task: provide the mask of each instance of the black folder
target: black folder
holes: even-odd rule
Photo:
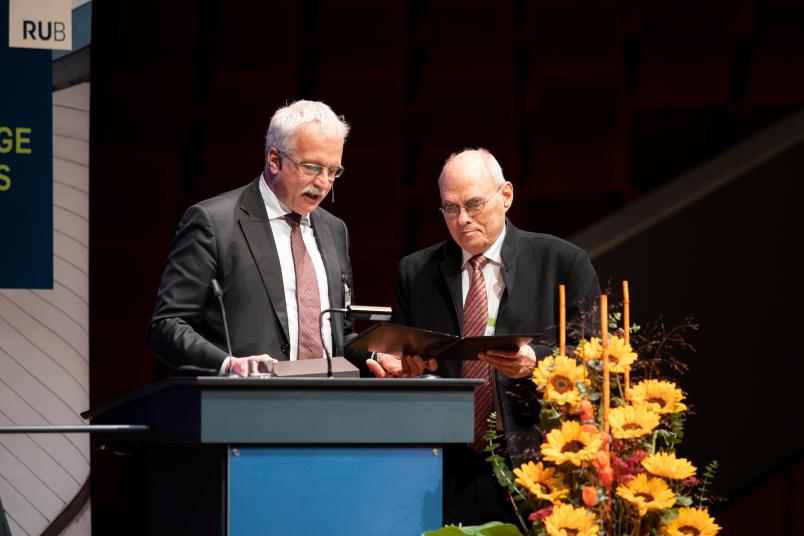
[[[476,360],[478,353],[493,349],[502,350],[517,350],[521,345],[529,343],[536,336],[528,334],[463,337],[427,330],[383,322],[372,326],[346,344],[347,348],[397,355],[419,355],[425,358],[435,358],[439,360]]]

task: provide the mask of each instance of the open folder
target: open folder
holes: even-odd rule
[[[379,323],[372,326],[346,344],[350,348],[390,354],[399,356],[406,355],[418,355],[424,358],[435,358],[439,360],[475,360],[478,353],[493,349],[502,350],[515,350],[534,339],[536,335],[503,335],[460,337],[443,333],[388,323]]]

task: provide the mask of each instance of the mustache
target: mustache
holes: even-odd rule
[[[322,196],[326,193],[324,189],[317,187],[313,185],[309,185],[303,189],[301,193],[304,194],[311,194],[317,196]]]

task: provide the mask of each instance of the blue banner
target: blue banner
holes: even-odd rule
[[[0,288],[53,288],[52,87],[52,52],[48,50],[9,48],[9,0],[0,0],[0,107]]]

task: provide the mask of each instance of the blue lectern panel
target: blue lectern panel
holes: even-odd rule
[[[229,524],[231,536],[282,534],[373,535],[415,535],[441,526],[442,492],[442,450],[429,448],[241,448],[229,450]]]

